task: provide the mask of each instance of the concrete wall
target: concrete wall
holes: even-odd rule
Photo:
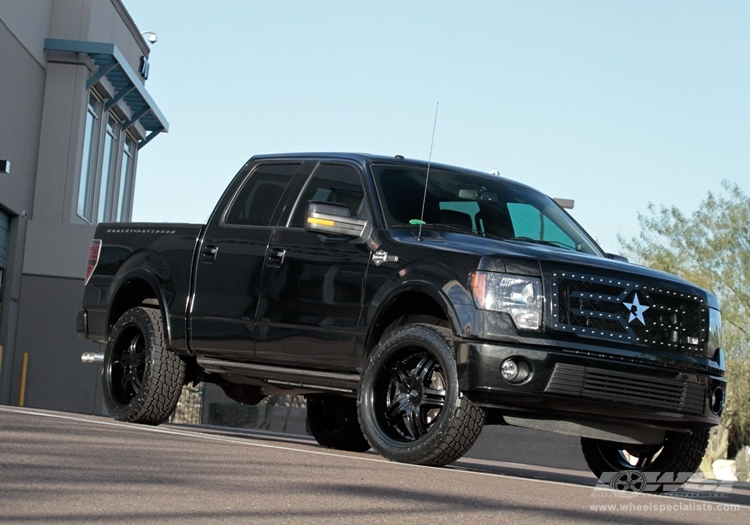
[[[15,357],[13,368],[10,404],[17,404],[19,394],[21,361],[23,352],[28,354],[28,366],[25,396],[25,406],[90,414],[106,414],[101,397],[101,387],[99,383],[101,367],[81,364],[80,356],[83,351],[103,351],[99,345],[77,336],[75,328],[75,314],[80,307],[83,290],[83,280],[24,275],[21,284],[21,296]]]
[[[53,6],[56,0],[32,0],[34,2],[14,0],[0,0],[0,18],[18,41],[42,68],[45,64],[44,47],[44,38],[49,37],[52,20]],[[30,11],[33,11],[33,16],[30,16]]]
[[[19,307],[23,253],[25,243],[26,215],[32,211],[36,174],[45,82],[43,62],[42,44],[34,45],[50,29],[52,0],[37,2],[38,16],[34,21],[28,16],[29,3],[12,0],[0,0],[0,101],[0,158],[11,161],[10,174],[0,174],[0,206],[11,218],[3,297],[3,310],[0,319],[0,343],[3,347],[3,356],[0,365],[0,402],[7,403],[10,398],[17,324]]]
[[[3,23],[0,23],[0,101],[0,158],[11,161],[11,174],[0,174],[0,204],[15,216],[31,210],[36,172],[45,83],[45,71],[35,56],[24,46],[18,36]],[[22,4],[6,0],[0,0],[0,17],[8,10],[7,4]],[[29,28],[23,32],[32,32]]]
[[[86,82],[92,73],[93,62],[84,56],[44,52],[45,37],[53,38],[115,43],[133,70],[138,71],[141,57],[150,51],[120,0],[0,0],[0,158],[11,160],[11,174],[0,174],[0,208],[11,217],[10,239],[0,324],[0,344],[4,347],[0,368],[0,403],[18,403],[21,358],[24,352],[29,356],[26,396],[26,406],[76,411],[84,413],[104,413],[97,367],[82,364],[79,357],[83,351],[98,350],[98,345],[77,337],[75,330],[75,313],[80,308],[87,254],[95,228],[76,216],[77,189],[81,170],[87,99]],[[129,118],[129,111],[121,101],[121,117]],[[103,89],[111,95],[114,89],[103,79]],[[137,123],[133,129],[143,131]]]

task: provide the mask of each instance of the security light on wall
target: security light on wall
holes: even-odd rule
[[[148,42],[154,45],[157,41],[157,36],[155,32],[151,31],[145,31],[141,32],[142,37],[143,36],[147,36]]]
[[[10,161],[6,160],[0,160],[0,173],[9,174],[11,165]]]

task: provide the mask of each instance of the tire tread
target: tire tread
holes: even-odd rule
[[[180,396],[185,377],[185,365],[181,358],[170,349],[167,344],[160,310],[151,308],[135,307],[125,312],[118,320],[112,332],[117,335],[119,327],[131,322],[145,321],[146,331],[143,335],[147,342],[147,362],[141,389],[128,407],[124,409],[112,401],[105,388],[105,400],[110,411],[118,420],[151,425],[157,425],[169,418],[176,406]]]
[[[481,433],[484,424],[485,412],[459,391],[454,413],[444,432],[444,436],[438,439],[431,439],[432,446],[407,445],[412,451],[407,454],[391,454],[388,447],[379,442],[375,432],[370,436],[367,430],[367,421],[371,417],[363,412],[362,399],[363,392],[360,392],[358,407],[359,420],[365,436],[373,448],[389,459],[427,466],[443,466],[455,461],[464,455],[473,445]],[[405,333],[419,328],[422,332],[411,336],[436,347],[447,345],[450,351],[448,357],[451,366],[455,367],[454,348],[456,339],[452,331],[448,328],[425,324],[409,324],[395,330],[376,346],[370,357],[376,356],[391,341],[396,340]]]

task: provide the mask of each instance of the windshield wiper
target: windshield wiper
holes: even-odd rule
[[[572,251],[579,251],[575,248],[558,241],[548,240],[542,240],[534,239],[527,237],[515,237],[513,238],[503,239],[512,242],[525,242],[550,246],[554,247],[561,248]]]
[[[452,224],[445,224],[423,223],[421,228],[427,228],[462,233],[474,234],[475,235],[484,236],[484,234],[471,228]],[[401,223],[391,226],[393,228],[402,228],[406,227],[413,228],[418,228],[420,225]]]

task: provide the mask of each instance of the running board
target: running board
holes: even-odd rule
[[[256,379],[260,379],[272,384],[294,387],[310,388],[349,393],[357,391],[360,379],[360,374],[335,373],[317,370],[292,368],[248,363],[241,363],[205,358],[198,358],[196,363],[208,373],[229,374],[234,374]]]

